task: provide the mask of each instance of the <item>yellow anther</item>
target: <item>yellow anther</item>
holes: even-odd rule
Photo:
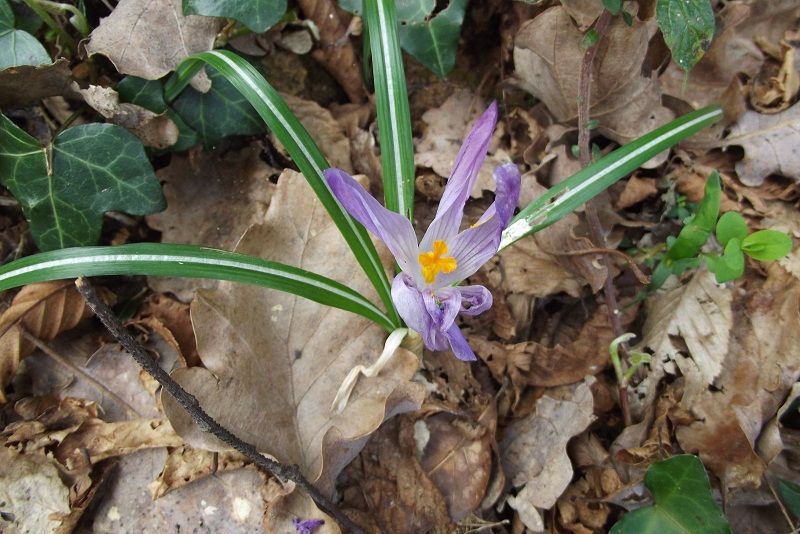
[[[455,258],[446,256],[448,249],[447,244],[442,240],[436,240],[433,244],[433,250],[428,252],[419,253],[419,262],[421,266],[423,278],[427,284],[433,283],[439,273],[442,272],[446,274],[454,271],[457,267],[457,263]]]

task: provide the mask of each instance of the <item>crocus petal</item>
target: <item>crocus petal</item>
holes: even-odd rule
[[[334,195],[350,215],[384,242],[396,259],[398,264],[402,270],[415,276],[419,276],[418,256],[419,252],[416,236],[410,221],[401,215],[385,208],[356,181],[352,176],[337,168],[331,168],[324,171],[325,178]]]
[[[313,534],[314,530],[325,523],[325,521],[321,519],[313,519],[301,520],[296,517],[292,519],[292,523],[296,530],[297,534]]]
[[[464,336],[457,325],[453,324],[447,332],[447,339],[454,354],[459,360],[466,361],[475,361],[477,358]]]
[[[500,242],[502,232],[512,215],[518,200],[520,188],[520,175],[518,169],[512,164],[499,166],[495,171],[496,189],[495,201],[476,225],[460,233],[450,241],[449,254],[456,259],[457,267],[453,272],[439,275],[436,280],[435,287],[444,287],[460,281],[473,274],[496,253]]]
[[[424,251],[430,250],[434,241],[439,240],[448,241],[458,233],[463,215],[463,209],[477,178],[477,176],[485,158],[498,116],[497,104],[493,102],[475,123],[472,129],[466,137],[457,156],[434,219],[421,242],[420,248]]]
[[[422,293],[416,286],[413,278],[409,275],[405,273],[400,273],[394,278],[391,290],[392,300],[399,314],[408,327],[414,330],[422,335],[426,345],[430,347],[429,341],[426,337],[427,333],[434,329],[424,301]]]
[[[473,316],[478,315],[489,309],[492,305],[493,301],[492,295],[486,287],[478,285],[462,286],[455,288],[460,292],[461,298],[461,304],[460,313],[464,315]]]
[[[431,327],[428,332],[423,332],[423,339],[426,340],[426,346],[432,350],[446,350],[449,345],[447,334],[448,330],[454,323],[460,309],[461,298],[457,289],[451,288],[447,288],[439,291],[434,295],[431,291],[423,291],[423,299],[429,316],[431,320]]]

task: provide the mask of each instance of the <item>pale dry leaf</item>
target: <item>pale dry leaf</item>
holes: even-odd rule
[[[593,378],[559,390],[552,390],[536,402],[535,412],[507,427],[501,446],[501,457],[506,473],[516,488],[524,486],[516,495],[516,500],[529,503],[538,508],[550,509],[568,486],[573,474],[573,468],[565,447],[570,439],[584,431],[593,420],[593,399],[590,387]]]
[[[184,17],[181,0],[121,0],[109,17],[103,18],[90,36],[86,49],[89,54],[101,54],[109,58],[120,73],[152,80],[159,79],[171,71],[187,56],[212,49],[217,34],[224,23],[223,19],[190,15]]]
[[[647,300],[647,318],[644,325],[640,348],[649,347],[653,352],[652,368],[662,367],[666,362],[675,362],[683,375],[700,381],[704,387],[713,383],[722,370],[728,351],[733,318],[731,307],[733,296],[731,289],[716,283],[713,273],[703,270],[697,272],[688,283],[667,291],[662,291]]]
[[[40,454],[21,454],[10,448],[0,447],[0,507],[4,513],[0,515],[0,531],[9,534],[39,533],[43,534],[56,533],[62,525],[62,521],[70,514],[69,497],[69,488],[64,484],[59,476],[59,472],[51,460]]]
[[[203,152],[196,155],[184,156],[173,154],[170,165],[158,171],[157,175],[164,184],[163,190],[167,203],[167,209],[157,214],[147,216],[146,221],[151,227],[162,232],[162,242],[196,244],[231,251],[248,227],[263,221],[274,187],[268,177],[278,172],[260,159],[260,148],[254,144],[241,150],[223,155],[216,152]],[[156,291],[173,293],[184,302],[190,300],[197,288],[214,288],[219,282],[208,280],[177,278],[151,277],[148,284]]]
[[[119,94],[113,89],[96,85],[90,85],[82,90],[77,83],[73,82],[72,89],[80,94],[87,104],[112,123],[123,127],[129,130],[141,140],[145,146],[164,149],[176,143],[179,135],[178,126],[165,114],[157,114],[138,105],[119,102]]]
[[[306,100],[293,95],[283,94],[283,98],[296,117],[310,134],[332,166],[340,168],[351,174],[353,173],[350,142],[345,133],[344,127],[335,119],[329,110],[310,100]]]
[[[184,486],[209,475],[240,469],[250,462],[238,452],[230,452],[220,453],[196,449],[184,445],[169,449],[163,469],[156,480],[149,487],[154,500],[171,491]]]
[[[33,344],[24,338],[19,327],[22,327],[35,336],[43,340],[51,340],[60,333],[73,328],[84,318],[91,314],[81,296],[77,291],[71,280],[33,284],[23,287],[0,317],[0,405],[6,402],[4,391],[5,387],[17,371],[20,360],[31,353],[34,348]]]
[[[769,174],[778,174],[800,182],[800,101],[788,109],[776,114],[766,115],[753,111],[747,111],[732,128],[730,134],[719,142],[721,146],[741,145],[745,152],[744,159],[736,163],[736,170],[740,180],[748,186],[760,186]]]
[[[642,66],[646,58],[648,43],[656,30],[655,21],[642,22],[635,17],[633,27],[629,27],[620,17],[616,17],[600,43],[593,66],[590,115],[599,122],[597,131],[620,143],[626,143],[671,120],[675,114],[661,104],[661,93],[657,79],[642,75]],[[573,23],[566,9],[558,5],[547,10],[522,26],[515,39],[514,58],[517,80],[524,89],[543,101],[559,122],[574,122],[577,118],[580,73],[583,56],[581,45],[583,34]]]
[[[21,108],[43,98],[62,95],[69,93],[72,76],[69,66],[70,62],[65,58],[60,58],[51,64],[39,65],[24,65],[3,69],[0,73],[0,107],[6,109]]]
[[[313,530],[313,534],[341,534],[341,530],[335,520],[330,517],[319,509],[307,493],[296,488],[294,482],[287,482],[284,486],[272,479],[267,482],[265,493],[265,499],[268,503],[264,519],[264,525],[265,531],[274,534],[297,534],[298,530],[293,523],[293,519],[304,520],[322,519],[324,523]]]
[[[177,369],[172,376],[199,399],[201,404],[214,418],[245,440],[285,463],[296,464],[324,491],[330,491],[336,475],[359,451],[370,434],[390,415],[418,407],[425,392],[421,385],[409,383],[419,365],[416,355],[399,348],[388,365],[376,378],[360,379],[343,414],[332,414],[329,408],[344,377],[356,364],[370,365],[380,352],[385,334],[378,326],[347,312],[334,309],[278,291],[225,283],[215,291],[199,291],[190,309],[198,346],[205,368]],[[237,251],[292,265],[329,276],[374,299],[374,290],[356,263],[336,228],[300,173],[285,171],[280,178],[264,224],[252,227],[238,244]],[[177,431],[193,446],[225,451],[225,446],[195,427],[191,420],[173,400],[162,396],[165,410]],[[237,403],[230,402],[231,391],[237,391]]]
[[[652,178],[641,178],[636,175],[633,175],[626,181],[625,186],[616,203],[617,209],[626,209],[655,195],[659,192],[656,184],[656,179]]]
[[[581,31],[586,31],[600,15],[604,9],[604,5],[594,0],[560,0],[561,4],[578,25]]]
[[[421,117],[426,126],[423,136],[415,142],[415,164],[419,167],[428,167],[441,177],[449,177],[456,156],[466,135],[474,122],[486,108],[485,101],[479,96],[466,89],[457,89],[441,106],[429,109]],[[504,150],[497,147],[496,139],[502,132],[502,128],[498,127],[495,132],[495,139],[489,146],[489,156],[484,160],[471,193],[472,198],[480,198],[484,191],[495,191],[493,172],[496,166],[509,162],[510,158]]]
[[[726,487],[759,487],[766,464],[754,450],[763,426],[783,403],[787,394],[800,376],[800,362],[797,358],[797,348],[800,344],[800,282],[774,263],[767,268],[768,277],[761,287],[753,287],[747,293],[738,294],[733,306],[735,311],[731,339],[724,369],[718,380],[719,389],[691,388],[689,382],[680,404],[697,418],[691,425],[678,428],[676,434],[679,442],[685,450],[697,450],[706,467],[723,480]]]
[[[499,255],[499,268],[490,274],[490,278],[497,278],[495,286],[501,285],[507,291],[511,293],[519,293],[539,297],[547,296],[556,293],[563,292],[578,298],[585,281],[581,276],[564,267],[555,256],[543,251],[535,239],[524,239],[505,249]]]

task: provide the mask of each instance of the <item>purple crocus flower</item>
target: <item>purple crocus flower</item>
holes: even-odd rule
[[[294,526],[298,534],[313,534],[314,530],[320,526],[324,524],[324,520],[320,519],[313,519],[301,520],[296,517],[292,519],[293,526]]]
[[[496,103],[492,103],[475,124],[459,151],[434,219],[419,244],[410,220],[383,207],[351,176],[339,169],[327,169],[324,174],[333,193],[350,215],[383,241],[394,256],[402,272],[395,277],[392,286],[392,298],[398,312],[409,327],[420,333],[427,348],[431,350],[445,350],[449,347],[460,360],[476,360],[475,355],[455,322],[457,314],[475,316],[490,308],[492,304],[491,292],[479,285],[456,287],[457,283],[474,273],[497,252],[503,230],[511,218],[519,196],[520,174],[515,164],[500,165],[495,169],[496,193],[495,201],[474,225],[460,232],[464,208],[486,155],[498,115]]]

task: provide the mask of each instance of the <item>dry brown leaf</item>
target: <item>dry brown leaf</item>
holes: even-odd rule
[[[250,463],[242,454],[235,452],[220,453],[196,449],[184,445],[179,447],[169,449],[163,469],[156,480],[150,486],[153,498],[157,499],[169,492],[210,475],[239,469]]]
[[[620,143],[625,143],[671,120],[675,115],[661,104],[661,93],[656,79],[643,76],[641,72],[648,48],[648,42],[656,30],[655,21],[643,22],[635,18],[632,29],[618,16],[611,24],[600,44],[593,66],[591,116],[599,121],[598,132]],[[584,36],[573,24],[568,13],[563,7],[557,6],[546,11],[522,26],[515,40],[514,58],[517,78],[524,89],[543,101],[559,122],[574,122],[577,116],[579,88],[579,76],[583,54],[581,43]]]
[[[9,534],[40,533],[45,534],[58,532],[64,520],[70,514],[69,497],[69,489],[60,479],[58,469],[54,466],[52,461],[39,454],[21,454],[11,449],[0,446],[0,504],[3,512],[0,516],[0,531]]]
[[[577,275],[596,292],[602,288],[608,275],[608,270],[602,262],[601,257],[596,254],[575,254],[595,247],[585,234],[585,230],[581,231],[579,227],[581,220],[575,213],[570,213],[559,221],[536,233],[534,237],[540,249],[558,259],[559,263],[565,266],[568,270]]]
[[[156,320],[164,326],[174,338],[178,345],[181,356],[187,366],[197,365],[199,361],[194,333],[191,323],[189,305],[168,297],[162,293],[155,293],[146,298],[139,310],[138,317]]]
[[[501,444],[501,457],[506,473],[516,488],[524,486],[508,504],[519,511],[523,504],[545,509],[551,508],[567,487],[573,476],[572,465],[566,450],[567,444],[571,438],[584,431],[593,420],[593,400],[589,381],[584,381],[573,386],[552,390],[537,401],[534,413],[508,426],[505,430],[505,436]],[[529,529],[535,530],[539,525],[528,524]]]
[[[765,423],[779,408],[793,385],[800,377],[800,362],[797,357],[797,348],[800,344],[800,281],[789,275],[778,264],[771,264],[767,269],[768,277],[761,287],[751,287],[749,291],[737,294],[733,307],[732,332],[723,370],[717,380],[720,389],[709,389],[700,384],[693,384],[691,375],[686,377],[686,388],[680,405],[697,417],[691,425],[677,428],[677,438],[683,449],[689,451],[698,451],[706,467],[722,479],[727,488],[759,486],[766,465],[753,449]]]
[[[171,71],[187,56],[212,49],[216,36],[224,21],[218,18],[190,15],[184,17],[181,0],[121,0],[109,17],[103,18],[90,36],[86,49],[90,55],[98,53],[108,57],[120,73],[132,75],[151,80],[159,79]]]
[[[33,66],[23,65],[7,68],[0,71],[0,107],[7,109],[23,107],[43,98],[60,95],[64,95],[70,92],[70,85],[72,78],[68,60],[63,57],[50,64]],[[24,87],[24,91],[19,89]]]
[[[603,5],[593,0],[560,0],[563,7],[575,21],[578,25],[581,31],[586,31],[600,15],[604,9]]]
[[[178,139],[179,133],[177,126],[166,114],[158,114],[134,104],[119,102],[119,94],[113,89],[96,85],[91,85],[82,90],[77,83],[73,82],[72,89],[80,94],[86,103],[111,122],[127,129],[140,138],[144,145],[160,149],[164,149],[176,143]]]
[[[344,127],[337,121],[329,110],[310,100],[306,100],[292,95],[282,95],[290,109],[314,139],[332,166],[340,168],[352,174],[353,170],[351,159],[351,148],[349,139],[345,134]]]
[[[438,176],[449,178],[453,163],[463,140],[473,123],[483,112],[486,108],[484,100],[467,89],[457,89],[440,107],[428,109],[422,116],[422,120],[427,126],[421,139],[416,141],[415,162],[417,166],[431,168]],[[504,128],[498,127],[495,132],[494,139],[489,148],[490,155],[483,162],[470,196],[480,198],[484,191],[495,191],[493,173],[495,167],[511,160],[504,150],[497,147],[497,140],[502,134]]]
[[[344,376],[357,364],[370,365],[381,351],[385,333],[365,319],[281,292],[231,284],[220,284],[220,290],[197,292],[191,311],[199,352],[205,366],[173,371],[173,377],[200,400],[201,405],[218,421],[244,439],[283,462],[295,464],[324,491],[329,492],[337,473],[358,453],[368,437],[387,417],[418,406],[425,392],[421,385],[408,383],[419,366],[417,356],[400,348],[386,369],[373,379],[360,379],[345,412],[335,415],[329,409]],[[264,224],[252,227],[238,244],[237,251],[292,265],[329,276],[374,299],[374,291],[356,263],[338,231],[300,173],[285,171],[279,181]],[[165,411],[176,429],[193,446],[223,451],[227,448],[194,426],[189,417],[173,400],[162,395]],[[237,403],[230,402],[232,390],[237,392]]]
[[[264,529],[271,534],[297,534],[298,530],[293,523],[294,519],[303,520],[321,519],[325,522],[313,530],[313,534],[341,534],[341,530],[335,521],[319,509],[307,493],[297,489],[294,483],[288,482],[283,486],[272,478],[267,483],[264,493],[268,504],[264,519]]]
[[[641,178],[634,174],[626,181],[625,186],[616,203],[616,208],[621,210],[626,209],[640,202],[657,194],[658,190],[656,183],[656,179],[652,178]]]
[[[195,244],[228,250],[232,250],[250,225],[262,222],[274,188],[268,178],[276,171],[260,159],[260,149],[254,145],[223,155],[204,152],[194,155],[184,156],[173,154],[170,165],[158,171],[157,175],[164,184],[164,194],[167,200],[167,209],[160,213],[148,216],[146,220],[150,226],[162,232],[162,242]],[[217,281],[180,278],[151,277],[148,284],[156,291],[174,293],[180,300],[189,301],[197,288],[213,288],[217,286]]]
[[[4,389],[16,372],[20,360],[32,352],[34,348],[31,342],[25,339],[20,330],[20,326],[35,336],[43,340],[51,340],[60,333],[73,328],[84,318],[92,314],[70,280],[33,284],[23,287],[0,317],[0,405],[7,401]]]
[[[762,113],[776,113],[788,108],[795,98],[800,90],[800,75],[795,64],[796,49],[782,42],[782,56],[780,64],[769,62],[754,80],[750,94],[750,103],[758,111]]]
[[[722,146],[738,145],[743,147],[745,154],[744,159],[736,164],[736,170],[740,180],[748,186],[760,186],[769,174],[779,174],[800,182],[800,117],[800,102],[777,114],[766,115],[753,111],[746,112],[732,128],[730,134],[718,144]]]

